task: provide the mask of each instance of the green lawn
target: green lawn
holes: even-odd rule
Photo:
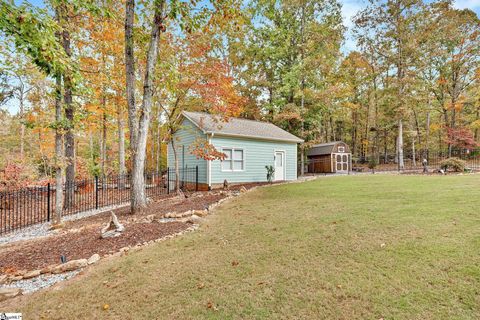
[[[305,183],[275,186],[256,190],[223,205],[194,233],[172,240],[153,245],[139,252],[101,263],[63,289],[38,293],[12,305],[28,319],[42,316],[47,319],[119,319],[126,315],[126,319],[378,319],[480,319],[480,176],[413,176],[363,175],[325,178]],[[109,310],[102,310],[105,304],[109,305]]]

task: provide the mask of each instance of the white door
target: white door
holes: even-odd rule
[[[336,172],[339,173],[348,173],[348,169],[349,163],[348,154],[337,154],[335,155],[336,159]]]
[[[275,154],[275,181],[281,181],[285,180],[285,153],[282,151],[276,151]]]

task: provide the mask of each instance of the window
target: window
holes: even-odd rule
[[[276,156],[276,167],[283,167],[283,153],[277,153]]]
[[[226,156],[224,160],[223,160],[221,164],[222,166],[222,171],[243,171],[244,169],[244,150],[240,149],[227,148],[223,148],[222,151]]]
[[[339,146],[338,148],[338,152],[342,153],[345,152],[345,147],[343,146]]]

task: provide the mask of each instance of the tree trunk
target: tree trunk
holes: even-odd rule
[[[156,142],[157,146],[156,151],[157,151],[156,158],[156,164],[155,166],[157,175],[159,175],[161,171],[161,154],[162,150],[161,131],[160,119],[161,113],[160,108],[158,108],[158,113],[157,117],[158,121],[157,128],[157,137]]]
[[[477,126],[474,131],[474,141],[478,143],[479,141],[478,142],[479,135],[479,131],[478,126]],[[478,106],[476,110],[476,115],[475,119],[477,122],[477,124],[480,119],[480,106]]]
[[[130,144],[131,158],[132,160],[136,149],[136,139],[138,131],[138,125],[137,110],[135,100],[135,68],[134,45],[134,39],[133,35],[134,23],[135,0],[126,0],[126,7],[125,30],[125,56],[126,78],[126,92],[128,112],[128,118],[130,133]]]
[[[136,137],[136,143],[133,147],[135,151],[133,155],[131,193],[131,210],[132,214],[143,211],[147,205],[147,201],[145,193],[145,179],[144,175],[145,167],[147,139],[148,135],[153,94],[153,79],[155,66],[157,62],[160,35],[164,17],[163,16],[165,1],[163,0],[157,3],[155,10],[146,61],[145,76],[143,90],[143,98],[140,118],[138,122],[138,133]],[[129,11],[129,4],[133,0],[127,0],[127,11]],[[128,67],[127,74],[131,71]]]
[[[55,151],[56,161],[55,165],[56,169],[55,174],[55,212],[54,223],[57,224],[61,223],[62,216],[63,210],[63,203],[64,199],[63,194],[63,167],[64,163],[63,152],[63,129],[60,125],[63,119],[62,106],[62,92],[61,87],[62,85],[60,76],[56,76],[55,99],[55,119],[56,123],[55,132]]]
[[[175,169],[175,192],[178,193],[180,192],[179,170],[178,156],[176,148],[174,141],[174,138],[171,139],[171,144],[174,157]],[[173,135],[172,136],[173,138]]]
[[[64,89],[65,117],[68,123],[68,127],[66,128],[65,139],[65,145],[66,171],[66,188],[65,207],[67,208],[73,206],[74,196],[75,174],[75,153],[74,124],[74,117],[75,109],[73,105],[72,88],[72,83],[70,75],[66,74],[64,78]],[[62,35],[62,45],[68,57],[72,55],[70,34],[67,30],[63,30]],[[62,19],[67,19],[65,11]]]
[[[413,137],[412,140],[412,164],[413,168],[416,168],[416,156],[415,141],[415,137]]]
[[[21,84],[21,86],[19,100],[20,107],[19,114],[21,120],[20,137],[20,158],[23,162],[24,158],[24,150],[25,134],[24,113],[24,93],[23,84]]]
[[[101,169],[102,181],[105,176],[106,172],[107,154],[107,118],[106,113],[104,110],[102,117],[102,128],[101,149]],[[105,105],[105,98],[103,98],[104,100],[104,107]]]
[[[125,156],[125,141],[124,122],[122,113],[121,106],[119,103],[117,106],[117,115],[118,137],[118,147],[119,175],[122,177],[126,174],[127,170],[126,171]]]
[[[429,159],[429,147],[430,129],[430,113],[428,110],[426,117],[425,140],[424,152],[424,156],[428,161]]]
[[[403,144],[404,144],[403,139],[403,123],[402,119],[399,119],[398,122],[398,138],[397,142],[398,158],[398,169],[399,171],[404,170],[404,163]]]

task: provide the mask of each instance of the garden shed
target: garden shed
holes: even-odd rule
[[[341,141],[337,141],[335,142],[325,143],[312,146],[307,152],[308,166],[308,173],[348,173],[351,169],[352,159],[349,147],[347,144]]]
[[[267,181],[267,173],[266,166],[273,166],[275,170],[273,180],[278,181],[289,181],[297,179],[297,145],[304,141],[269,122],[257,121],[239,118],[231,118],[227,121],[222,121],[217,117],[203,112],[183,112],[182,126],[174,135],[173,140],[177,151],[178,163],[181,168],[189,168],[198,167],[198,184],[200,189],[208,189],[222,186],[225,179],[230,183],[250,183]],[[206,160],[196,157],[192,152],[191,148],[197,141],[206,141],[225,156],[225,160]],[[168,146],[167,156],[169,168],[173,168],[175,164],[174,154],[171,141]]]

